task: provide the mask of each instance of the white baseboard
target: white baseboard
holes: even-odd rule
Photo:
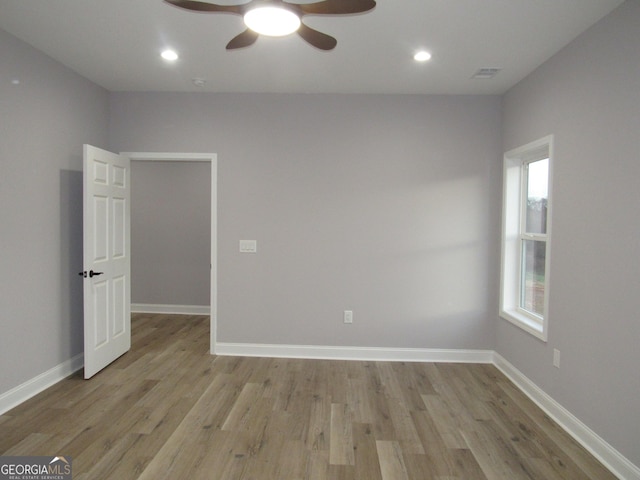
[[[640,468],[630,461],[571,413],[534,383],[498,353],[494,353],[493,364],[512,381],[515,385],[577,441],[613,473],[623,480],[640,480]]]
[[[131,313],[142,313],[165,314],[175,314],[198,315],[209,315],[211,310],[209,305],[202,306],[198,305],[179,305],[151,304],[131,303]]]
[[[234,343],[217,343],[214,348],[214,352],[218,355],[288,358],[382,361],[432,362],[451,363],[492,363],[494,351],[486,350],[454,350],[432,349],[396,348],[321,346],[264,344]]]
[[[0,415],[5,413],[20,404],[60,381],[84,367],[84,357],[82,353],[70,359],[47,371],[0,395]]]

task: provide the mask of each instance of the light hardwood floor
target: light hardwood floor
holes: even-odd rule
[[[615,478],[520,392],[492,365],[364,362],[209,356],[208,316],[133,315],[132,350],[87,382],[77,373],[0,417],[0,452],[4,455],[67,455],[73,458],[74,480],[124,479],[214,479],[226,480],[357,479],[374,480],[579,479],[606,480]]]

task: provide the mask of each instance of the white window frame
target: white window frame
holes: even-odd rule
[[[547,342],[549,313],[551,226],[553,153],[553,135],[550,135],[505,153],[503,169],[502,247],[501,254],[500,317],[514,324],[543,341]],[[537,315],[520,307],[521,295],[522,239],[535,240],[542,240],[546,242],[545,261],[545,283],[543,316]],[[547,213],[546,234],[529,234],[525,232],[526,190],[527,170],[529,163],[549,158]]]

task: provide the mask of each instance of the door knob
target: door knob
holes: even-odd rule
[[[90,270],[87,276],[87,271],[85,271],[79,272],[78,275],[82,276],[85,278],[88,276],[91,278],[95,277],[93,276],[98,276],[103,274],[105,272],[96,272],[92,270]]]

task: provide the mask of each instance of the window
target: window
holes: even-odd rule
[[[500,316],[546,342],[547,334],[549,285],[549,254],[551,242],[551,191],[552,135],[506,153],[504,161],[501,286],[500,297]]]

